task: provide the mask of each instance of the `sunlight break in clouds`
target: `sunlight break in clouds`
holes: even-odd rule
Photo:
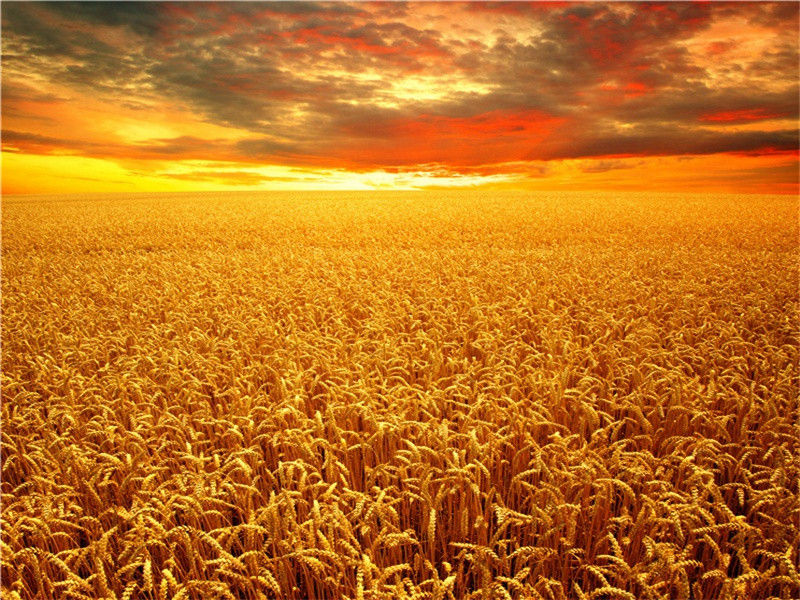
[[[534,189],[639,189],[798,193],[798,3],[292,3],[25,3],[2,4],[3,193],[158,190],[437,188],[459,186]]]

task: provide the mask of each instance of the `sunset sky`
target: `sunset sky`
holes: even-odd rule
[[[631,190],[760,193],[798,193],[798,3],[289,3],[2,3],[2,189],[5,194],[38,193],[284,189],[422,189],[454,186],[529,190]]]

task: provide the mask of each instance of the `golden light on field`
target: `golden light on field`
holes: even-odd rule
[[[310,189],[433,188],[733,191],[740,193],[798,193],[798,3],[383,3],[180,3],[117,4],[102,3],[7,3],[3,6],[2,135],[3,161],[4,194],[64,191]]]
[[[19,197],[3,203],[2,594],[10,599],[123,598],[132,600],[494,598],[564,600],[793,599],[798,597],[799,498],[797,200],[788,196],[480,192],[292,192]]]
[[[2,13],[2,216],[0,428],[0,593],[7,600],[795,600],[800,598],[800,298],[798,2],[3,2]]]

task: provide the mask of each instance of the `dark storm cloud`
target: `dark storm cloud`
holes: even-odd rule
[[[71,84],[113,94],[130,82],[146,79],[141,51],[127,48],[121,49],[101,39],[91,28],[101,23],[104,14],[112,27],[121,27],[110,15],[110,5],[103,3],[87,3],[98,6],[88,9],[84,4],[52,3],[20,3],[2,4],[3,45],[4,87],[7,81],[6,71],[26,77],[33,72],[58,84]],[[151,29],[143,25],[147,19],[155,23],[155,11],[150,7],[150,14],[124,26],[137,34]],[[131,9],[122,9],[122,14],[129,14]]]
[[[69,32],[65,32],[48,24],[44,19],[51,8],[46,3],[6,2],[1,5],[3,38],[3,62],[11,58],[28,58],[32,55],[37,56],[72,56],[76,54],[81,40]]]
[[[665,92],[654,102],[652,98],[644,96],[629,101],[622,110],[616,111],[628,121],[644,123],[654,121],[683,123],[704,120],[707,116],[723,112],[757,110],[774,118],[798,118],[798,85],[791,85],[778,92],[763,92],[755,97],[751,91],[740,87],[710,88],[702,82],[685,84],[680,94]]]
[[[60,2],[46,3],[48,9],[73,22],[80,22],[91,24],[127,28],[139,34],[146,35],[154,35],[159,29],[159,4],[151,2],[142,2],[122,1],[118,2]]]
[[[696,155],[723,153],[740,153],[762,151],[766,153],[779,152],[790,152],[798,148],[798,132],[794,130],[768,131],[738,131],[721,135],[715,131],[694,128],[650,127],[640,127],[631,132],[608,131],[604,132],[592,132],[567,145],[554,144],[550,147],[539,148],[530,154],[531,159],[557,159],[583,157],[623,156]]]

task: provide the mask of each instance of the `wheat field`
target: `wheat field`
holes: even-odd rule
[[[776,196],[476,192],[223,194],[4,198],[2,221],[2,597],[6,599],[317,599],[756,600],[800,598],[800,422],[798,418],[798,199]]]

